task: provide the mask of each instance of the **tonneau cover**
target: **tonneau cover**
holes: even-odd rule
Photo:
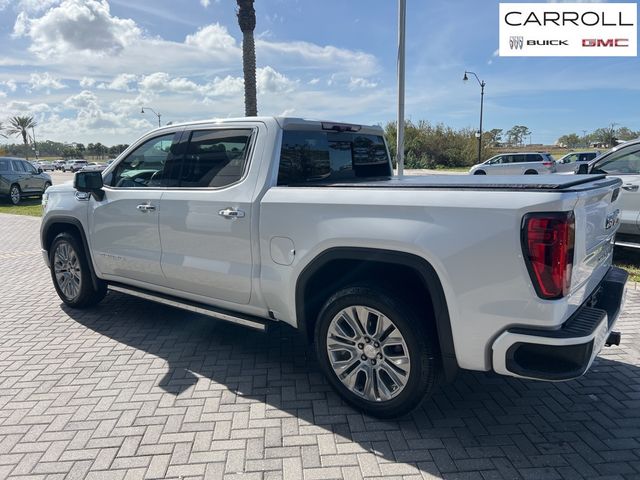
[[[487,190],[522,190],[545,191],[587,190],[612,185],[620,181],[613,178],[607,179],[605,175],[558,175],[494,176],[468,175],[443,175],[436,174],[424,176],[405,176],[401,179],[397,177],[377,178],[365,178],[361,180],[308,182],[288,185],[292,187],[303,187],[362,188],[399,188],[422,189],[458,189]]]

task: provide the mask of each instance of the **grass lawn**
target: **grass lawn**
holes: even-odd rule
[[[614,251],[614,264],[628,271],[630,276],[629,281],[640,282],[640,250],[616,247]]]
[[[0,213],[35,216],[39,217],[43,215],[42,214],[41,200],[39,199],[27,199],[22,201],[18,206],[14,206],[10,204],[6,203],[0,203]]]

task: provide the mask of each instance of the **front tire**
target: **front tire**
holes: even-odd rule
[[[434,332],[427,328],[426,312],[417,309],[399,295],[392,295],[379,287],[353,286],[339,291],[327,300],[318,317],[315,334],[317,355],[321,368],[331,384],[348,403],[370,415],[381,418],[397,417],[408,413],[420,404],[424,397],[430,394],[436,385],[441,367]]]
[[[18,185],[16,184],[15,184],[10,187],[9,198],[10,201],[12,205],[16,206],[20,203],[21,197],[21,191]]]
[[[536,175],[539,173],[535,170],[528,170],[523,174],[528,175]]]
[[[486,175],[486,172],[482,170],[478,170],[474,172],[474,175]]]
[[[88,261],[83,248],[77,238],[70,233],[64,232],[56,236],[49,251],[52,278],[56,291],[63,302],[72,308],[84,308],[92,306],[100,302],[107,293],[107,286],[105,282],[98,280],[98,289],[94,287]]]

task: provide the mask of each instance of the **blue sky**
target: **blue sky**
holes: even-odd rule
[[[38,137],[70,142],[129,143],[158,123],[154,116],[140,114],[140,105],[150,106],[163,114],[163,123],[243,115],[240,39],[233,0],[0,0],[0,121],[17,114],[32,114],[39,120]],[[528,125],[534,143],[553,143],[561,134],[593,130],[614,122],[640,131],[640,65],[637,58],[500,58],[495,55],[498,43],[498,1],[488,0],[407,0],[407,118],[476,129],[479,112],[479,87],[473,80],[465,84],[461,79],[465,69],[475,71],[486,83],[484,129]],[[257,0],[257,54],[260,115],[288,115],[369,123],[384,123],[395,118],[397,17],[396,0],[309,1],[295,0]]]

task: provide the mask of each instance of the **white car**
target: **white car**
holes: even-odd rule
[[[109,289],[260,330],[280,321],[301,330],[301,338],[315,344],[319,364],[331,384],[348,402],[376,417],[391,417],[407,413],[433,392],[439,378],[451,379],[459,368],[539,380],[566,380],[584,375],[604,344],[618,344],[619,336],[613,329],[620,311],[627,273],[612,266],[612,240],[618,227],[619,202],[614,195],[622,181],[601,176],[487,177],[446,175],[393,178],[391,161],[381,127],[277,117],[254,117],[172,125],[154,130],[132,144],[105,172],[77,172],[74,183],[51,187],[44,196],[41,235],[43,256],[61,300],[71,308],[84,308],[98,303]]]
[[[69,171],[74,172],[80,171],[80,170],[88,165],[88,162],[85,160],[70,160],[66,162],[65,162],[62,167],[63,172]]]
[[[469,170],[469,174],[478,175],[526,175],[547,174],[556,172],[555,162],[549,154],[536,152],[519,152],[515,153],[505,153],[497,155],[480,164],[475,165]]]
[[[619,233],[616,237],[616,245],[640,249],[640,139],[618,145],[595,159],[587,165],[579,165],[576,173],[588,173],[600,175],[605,174],[619,179],[623,182],[620,192],[620,208],[621,212]]]

